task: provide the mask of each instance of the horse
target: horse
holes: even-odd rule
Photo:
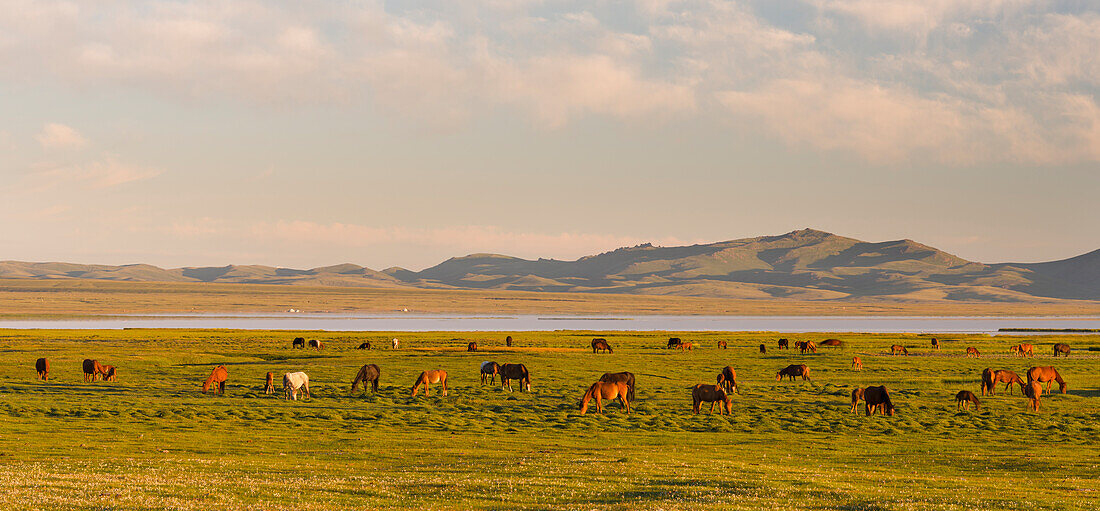
[[[1015,372],[1007,370],[996,370],[993,375],[990,386],[990,394],[994,395],[994,389],[997,384],[1002,382],[1006,384],[1005,390],[1012,394],[1012,384],[1015,383],[1019,385],[1023,391],[1025,384],[1024,382]]]
[[[292,348],[305,348],[306,343],[305,339],[301,337],[297,337],[292,340]]]
[[[972,347],[967,347],[966,350],[966,357],[968,358],[972,355],[976,358],[980,358],[980,354],[978,350],[976,348]]]
[[[856,356],[855,355],[852,359],[852,369],[855,371],[861,371],[863,367],[862,361],[860,357]]]
[[[702,402],[711,402],[710,412],[713,412],[715,403],[721,403],[720,412],[721,415],[723,406],[725,414],[730,414],[732,406],[731,399],[726,392],[718,385],[697,384],[691,388],[692,392],[693,404],[692,409],[694,414],[700,413]]]
[[[783,338],[778,340],[778,348],[776,349],[789,349],[789,343],[788,339]]]
[[[635,374],[628,372],[621,372],[617,373],[604,373],[598,381],[610,383],[623,383],[627,385],[628,389],[626,399],[631,402],[635,401]]]
[[[859,401],[864,399],[865,392],[863,388],[858,387],[852,390],[851,397],[851,402],[850,413],[857,413],[857,406]]]
[[[940,344],[938,340],[936,338],[932,338],[931,341],[931,345],[933,350],[937,350],[940,348]]]
[[[104,372],[103,368],[97,360],[85,359],[82,363],[84,382],[95,381],[97,380],[98,376]]]
[[[214,393],[224,395],[226,382],[228,378],[228,371],[224,365],[219,365],[212,370],[212,372],[202,385],[202,393],[206,394],[209,390],[212,384],[214,385]]]
[[[895,355],[901,354],[907,356],[908,354],[907,350],[904,346],[898,345],[893,345],[889,348],[891,349],[891,354],[897,356]]]
[[[1024,392],[1026,397],[1031,398],[1028,404],[1028,408],[1038,412],[1041,404],[1041,396],[1043,392],[1042,387],[1038,381],[1033,381],[1029,383]]]
[[[372,386],[371,393],[377,393],[380,377],[380,368],[375,364],[368,364],[361,367],[353,381],[350,392],[353,392],[357,390],[359,384],[362,382],[365,390],[367,382],[370,382]]]
[[[582,398],[579,409],[582,415],[586,413],[590,402],[594,397],[596,401],[596,409],[597,413],[603,413],[603,400],[611,400],[618,399],[628,415],[630,412],[630,408],[628,396],[630,391],[629,387],[626,383],[620,382],[610,382],[598,381],[590,386],[588,390]]]
[[[717,344],[718,348],[723,349],[727,349],[727,341],[723,340],[719,340]]]
[[[1010,350],[1012,352],[1018,357],[1025,357],[1023,356],[1033,357],[1033,344],[1022,343],[1021,344],[1011,347]]]
[[[838,339],[825,339],[819,346],[826,347],[842,347],[842,342]]]
[[[307,374],[303,372],[296,372],[292,373],[284,373],[283,380],[284,400],[292,399],[296,401],[300,389],[305,398],[311,398],[309,387],[309,379]]]
[[[591,341],[592,350],[594,354],[598,353],[601,351],[605,351],[608,353],[613,353],[612,349],[605,339],[601,338],[596,338]]]
[[[487,380],[491,383],[495,384],[495,379],[499,372],[500,366],[495,362],[487,361],[482,362],[480,367],[481,385],[485,385]]]
[[[314,339],[313,339],[309,341],[309,346],[310,348],[320,350],[324,348],[324,345],[322,341]]]
[[[969,411],[970,405],[973,404],[975,408],[975,411],[980,411],[980,402],[977,396],[972,392],[967,390],[963,390],[956,393],[955,400],[957,404],[957,409],[961,409],[965,411]]]
[[[399,349],[399,341],[397,338],[393,338],[391,342],[391,349],[395,349],[393,350]]]
[[[115,367],[110,365],[103,365],[101,374],[103,381],[117,381],[117,372]]]
[[[1069,345],[1064,343],[1056,343],[1053,348],[1054,356],[1057,357],[1060,353],[1067,357],[1069,356],[1071,349]]]
[[[357,349],[364,350],[368,350],[372,349],[372,345],[369,341],[368,342],[364,342],[359,345]]]
[[[727,366],[717,375],[717,385],[723,388],[727,393],[731,393],[735,392],[739,394],[739,391],[736,380],[736,371],[731,366]]]
[[[682,343],[678,345],[678,349],[681,351],[692,351],[694,348],[693,343],[689,342],[685,342],[687,343]]]
[[[507,363],[499,366],[499,372],[502,382],[502,388],[507,387],[509,391],[512,391],[511,380],[519,380],[521,387],[521,391],[525,391],[530,392],[530,385],[531,387],[529,372],[524,364],[515,364]]]
[[[467,347],[467,351],[470,352],[476,352],[478,348],[478,346],[476,342],[472,341],[468,343]]]
[[[801,377],[803,381],[809,381],[809,368],[804,364],[796,365],[792,364],[780,370],[777,374],[776,381],[780,381],[783,376],[787,376],[789,380],[793,381],[795,377]]]
[[[808,351],[815,353],[817,352],[816,345],[811,341],[796,341],[796,347],[800,350],[803,355]]]
[[[37,378],[44,381],[48,381],[49,371],[49,362],[47,358],[38,358],[35,365],[37,373]]]
[[[447,373],[443,370],[428,370],[421,373],[412,388],[411,397],[416,397],[420,386],[424,387],[426,397],[430,396],[430,388],[429,384],[433,383],[437,383],[442,386],[443,396],[447,397],[447,383],[446,385]]]
[[[762,354],[766,354],[767,352],[765,344],[760,344],[759,347],[759,352]]]
[[[1059,385],[1061,394],[1065,394],[1067,390],[1068,386],[1053,366],[1046,366],[1044,367],[1033,367],[1028,370],[1027,375],[1029,384],[1035,382],[1046,383],[1046,390],[1049,395],[1050,392],[1051,381],[1056,381]]]
[[[875,410],[885,416],[894,416],[895,412],[895,407],[892,402],[885,386],[872,386],[864,389],[864,396],[866,415],[871,416]]]
[[[986,368],[982,371],[981,382],[981,391],[983,398],[987,392],[991,395],[994,395],[994,387],[993,378],[996,372],[990,368]]]
[[[671,349],[679,347],[682,343],[682,340],[679,338],[674,338],[669,338],[666,349]]]
[[[266,376],[264,393],[269,395],[275,393],[274,385],[273,381],[274,377],[274,372],[267,372]]]
[[[506,346],[508,347],[512,347],[512,344],[513,340],[512,336],[507,336],[505,342],[506,340]]]

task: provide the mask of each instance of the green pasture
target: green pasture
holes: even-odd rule
[[[1019,337],[950,336],[932,353],[928,336],[883,334],[792,334],[789,340],[840,338],[846,345],[805,355],[774,349],[779,335],[762,333],[647,333],[567,332],[513,333],[514,347],[504,348],[505,333],[368,333],[200,330],[104,330],[90,331],[4,330],[0,332],[0,502],[12,509],[263,509],[431,508],[441,509],[1095,509],[1100,507],[1100,352],[1100,335]],[[1044,396],[1040,413],[1029,412],[1020,393],[983,398],[981,412],[957,412],[953,397],[961,389],[979,393],[979,375],[984,367],[1024,372],[1032,365],[1054,365],[1069,383],[1069,393]],[[631,371],[637,375],[637,403],[629,416],[615,402],[602,414],[578,415],[578,398],[603,372]],[[733,415],[692,414],[689,385],[712,382],[726,364],[735,367],[742,394],[734,396]],[[478,367],[483,360],[526,364],[532,375],[532,393],[479,385]],[[849,413],[852,388],[886,384],[899,410],[895,418]],[[263,394],[263,376],[303,370],[309,374],[314,399],[292,402]],[[446,369],[450,395],[433,385],[430,397],[409,398],[411,384],[422,369]],[[350,381],[366,362],[381,366],[381,391],[349,394]],[[118,367],[118,382],[83,383],[80,363],[87,357]],[[202,395],[199,385],[217,363],[227,365],[230,377],[226,396]],[[807,363],[813,382],[775,382],[775,372],[791,363]],[[1035,359],[1016,359],[1007,348],[1023,339],[1036,345]],[[34,360],[42,356],[51,360],[51,381],[35,381]],[[325,341],[324,351],[290,349],[295,336]],[[671,335],[697,344],[693,353],[662,349]],[[607,337],[615,353],[594,355],[588,346],[594,336]],[[1068,342],[1075,348],[1069,359],[1050,357],[1054,342]],[[907,345],[910,357],[888,355],[890,344]],[[850,371],[851,356],[863,358],[863,372]],[[964,358],[967,345],[979,348],[982,359]],[[369,351],[353,349],[368,339],[379,347]],[[480,343],[479,353],[464,351],[470,340]],[[401,339],[400,350],[388,349],[392,337]]]

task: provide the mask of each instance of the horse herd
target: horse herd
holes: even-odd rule
[[[1013,383],[1019,386],[1023,395],[1029,398],[1028,409],[1039,411],[1042,392],[1050,393],[1051,382],[1058,382],[1060,393],[1066,393],[1068,385],[1053,366],[1036,366],[1026,370],[1027,382],[1013,371],[985,368],[981,376],[981,396],[995,395],[997,386],[1003,383],[1011,395]],[[602,414],[604,401],[618,400],[628,414],[635,399],[635,374],[628,372],[604,373],[599,380],[588,387],[581,399],[579,407],[581,415],[586,413],[592,400],[596,401],[596,411]],[[698,384],[691,387],[693,413],[700,413],[702,404],[709,403],[711,413],[716,404],[720,405],[720,413],[731,414],[731,394],[739,393],[735,368],[726,365],[717,376],[715,384]],[[531,392],[531,377],[526,365],[511,363],[499,364],[493,361],[485,361],[480,364],[481,385],[494,384],[499,376],[502,389],[512,390],[512,381],[518,382],[521,391]],[[851,412],[856,412],[859,401],[864,400],[866,415],[880,414],[893,417],[896,409],[885,386],[869,386],[851,391]],[[416,397],[422,387],[426,396],[430,396],[430,385],[440,385],[443,397],[448,395],[447,372],[440,369],[423,370],[412,385],[411,397]],[[285,373],[282,379],[284,400],[296,400],[299,394],[311,398],[308,374],[299,371]],[[85,359],[83,365],[84,381],[116,381],[117,371],[114,366],[100,364],[97,360]],[[359,369],[351,384],[351,393],[370,382],[372,392],[378,392],[381,370],[377,364],[366,364]],[[229,370],[222,364],[213,369],[202,385],[202,393],[224,394]],[[800,379],[812,382],[807,364],[791,364],[777,372],[775,381]],[[979,397],[967,389],[957,392],[955,400],[960,410],[981,409]],[[50,368],[49,359],[39,357],[35,364],[39,380],[48,381]],[[1010,347],[1010,352],[1019,357],[1034,357],[1034,345],[1025,343]],[[591,340],[592,353],[614,353],[612,348],[604,337]],[[693,344],[674,337],[669,339],[666,348],[692,351]],[[795,347],[801,351],[816,353],[818,345],[811,341],[795,341]],[[267,372],[264,390],[266,394],[275,394],[274,373]],[[1058,342],[1053,348],[1054,356],[1070,354],[1070,345]],[[892,355],[908,355],[907,347],[893,344],[889,349]],[[819,346],[840,347],[843,343],[837,339],[825,339]],[[862,360],[856,355],[852,360],[852,371],[863,370]],[[304,348],[308,342],[299,337],[292,340],[291,348]],[[979,357],[980,353],[974,347],[966,347],[966,357]],[[778,339],[777,349],[790,349],[790,342],[786,339]],[[308,345],[317,350],[325,349],[320,340],[309,340]],[[940,341],[934,338],[930,342],[933,350],[940,349]],[[469,342],[466,351],[477,351],[477,343]],[[372,349],[371,342],[363,342],[357,349]],[[399,340],[395,338],[389,343],[393,349],[399,349]],[[726,341],[718,341],[718,348],[727,349]],[[766,345],[760,344],[759,351],[766,354]],[[513,339],[509,335],[505,343],[510,347]]]

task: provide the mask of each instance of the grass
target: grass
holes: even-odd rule
[[[475,333],[362,333],[196,330],[28,331],[2,330],[0,338],[0,502],[12,508],[121,509],[200,509],[212,507],[259,509],[433,508],[454,509],[1094,509],[1100,505],[1100,387],[1095,382],[1097,356],[1084,350],[1100,343],[1100,335],[1046,336],[1034,341],[1038,354],[1055,342],[1068,342],[1076,349],[1070,358],[1015,359],[1007,350],[1019,337],[961,336],[931,354],[926,335],[788,334],[790,340],[840,337],[847,346],[806,355],[773,349],[777,335],[762,333],[642,333],[606,336],[616,350],[612,355],[592,355],[587,342],[604,332]],[[1031,365],[1055,365],[1069,383],[1069,394],[1044,397],[1041,413],[1028,412],[1020,394],[983,398],[981,412],[956,412],[953,396],[959,389],[977,390],[982,367],[1024,370]],[[585,387],[606,371],[634,371],[638,381],[636,411],[627,417],[616,402],[603,414],[578,415],[576,404]],[[742,391],[730,416],[690,413],[689,385],[711,381],[725,364],[735,367]],[[525,362],[533,376],[533,393],[510,392],[477,384],[480,361]],[[875,384],[889,387],[899,408],[896,418],[849,414],[850,389]],[[262,393],[263,375],[303,369],[310,375],[314,399],[290,403]],[[409,387],[420,370],[439,367],[449,372],[450,395],[409,398]],[[382,367],[381,392],[347,394],[352,377],[365,362]],[[91,357],[120,368],[118,382],[82,383],[80,361]],[[226,396],[203,396],[198,387],[216,363],[230,368]],[[775,382],[775,371],[792,362],[809,364],[814,382]],[[291,338],[300,335],[323,340],[329,348],[321,352],[289,349]],[[702,346],[692,354],[660,349],[671,335]],[[34,381],[33,362],[40,355],[51,359],[52,381]],[[403,349],[352,350],[363,340],[380,342],[399,336]],[[909,358],[886,355],[891,343],[909,346]],[[978,360],[962,357],[968,344],[986,354]],[[852,355],[863,358],[864,372],[849,371]],[[482,352],[464,352],[469,340],[478,341]],[[502,346],[507,333],[517,340],[512,349]],[[728,340],[729,350],[716,349],[717,339]]]

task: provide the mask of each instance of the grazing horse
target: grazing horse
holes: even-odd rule
[[[678,345],[678,349],[681,351],[693,351],[694,347],[693,343],[689,342],[685,342]]]
[[[669,338],[666,349],[671,349],[679,347],[682,343],[682,340],[679,338],[674,338]]]
[[[84,382],[96,381],[99,376],[105,372],[103,366],[96,360],[86,359],[82,362]]]
[[[423,385],[426,397],[430,396],[430,389],[429,384],[433,383],[437,383],[442,386],[443,396],[447,397],[447,383],[446,385],[447,373],[443,370],[429,370],[421,373],[412,388],[411,397],[416,397],[419,389]]]
[[[817,348],[816,344],[811,341],[796,341],[796,347],[800,348],[801,354],[805,354],[807,351],[811,351],[813,353],[817,353]]]
[[[990,368],[986,368],[982,371],[981,380],[981,393],[984,398],[988,391],[989,395],[994,395],[994,383],[993,379],[996,372]]]
[[[842,347],[842,342],[838,339],[825,339],[819,346],[826,347]]]
[[[936,338],[932,338],[931,341],[931,345],[933,350],[937,350],[940,348],[940,344],[938,340]]]
[[[789,343],[788,339],[783,338],[778,340],[778,349],[789,349]]]
[[[610,382],[598,381],[590,386],[588,390],[582,398],[579,408],[581,415],[586,413],[590,402],[594,397],[596,401],[596,409],[597,413],[603,413],[603,400],[611,400],[618,399],[628,415],[630,412],[630,408],[628,396],[630,391],[629,386],[622,382]]]
[[[296,401],[300,389],[305,398],[311,398],[309,387],[309,379],[307,374],[303,372],[296,372],[292,373],[284,373],[283,380],[284,400],[292,399]]]
[[[626,399],[631,402],[635,401],[635,377],[633,373],[627,372],[621,372],[617,373],[604,373],[598,381],[610,383],[623,383],[627,385],[628,389]]]
[[[117,372],[115,367],[110,365],[103,365],[101,374],[103,381],[117,381]]]
[[[224,395],[226,382],[228,378],[228,371],[224,365],[220,365],[215,367],[209,377],[206,379],[202,385],[202,393],[205,394],[210,390],[212,384],[214,387],[214,393]]]
[[[47,358],[38,358],[36,361],[36,369],[38,378],[44,381],[48,381],[49,371],[49,362]]]
[[[368,342],[364,342],[359,345],[357,349],[364,350],[368,350],[372,349],[372,345],[369,341]]]
[[[731,399],[726,392],[718,385],[697,384],[691,388],[692,392],[693,404],[692,409],[695,414],[700,413],[702,402],[711,402],[710,412],[713,412],[715,403],[721,403],[720,414],[723,413],[723,406],[725,414],[730,414],[732,406]]]
[[[309,341],[309,346],[310,348],[320,350],[324,348],[324,346],[323,342],[319,340],[314,339]]]
[[[718,348],[723,349],[727,349],[727,341],[723,340],[719,340],[717,344]]]
[[[1012,384],[1015,383],[1019,385],[1023,391],[1025,384],[1024,382],[1015,372],[1007,370],[998,370],[994,372],[990,386],[990,394],[994,396],[994,389],[998,383],[1006,383],[1005,390],[1012,394]]]
[[[596,338],[591,341],[592,350],[594,354],[598,353],[601,351],[605,351],[608,353],[613,353],[612,349],[605,339],[601,338]]]
[[[1023,343],[1011,347],[1010,350],[1012,352],[1018,357],[1033,357],[1034,353],[1033,350],[1034,348],[1032,344]]]
[[[765,344],[760,344],[759,347],[759,352],[762,354],[766,354],[767,352]]]
[[[792,364],[780,370],[777,374],[776,381],[780,381],[783,376],[787,376],[789,380],[793,381],[795,377],[801,377],[803,381],[810,381],[809,372],[809,368],[804,364],[796,365]]]
[[[972,392],[967,390],[963,390],[956,393],[955,400],[957,404],[957,409],[962,409],[969,412],[970,405],[973,404],[975,408],[975,411],[980,411],[980,402],[977,396]]]
[[[508,347],[512,347],[512,344],[513,340],[512,336],[507,336],[505,342],[506,340],[506,346]]]
[[[858,402],[864,399],[864,394],[865,392],[863,388],[858,387],[852,390],[851,397],[851,402],[850,413],[858,413],[857,410]]]
[[[274,372],[267,372],[265,382],[265,387],[264,392],[269,395],[275,393],[274,384]]]
[[[891,354],[895,356],[899,354],[907,356],[908,354],[907,350],[904,346],[898,345],[893,345],[889,348],[891,349]]]
[[[380,377],[380,368],[375,364],[368,364],[361,367],[353,381],[350,392],[354,392],[361,382],[366,390],[366,383],[370,381],[372,388],[372,393],[377,393]]]
[[[496,362],[488,361],[481,362],[480,369],[481,385],[486,385],[487,380],[491,383],[495,384],[495,377],[499,374],[500,366]]]
[[[860,357],[856,356],[855,355],[852,359],[852,369],[855,371],[861,371],[863,367],[862,361]]]
[[[1063,354],[1066,357],[1068,357],[1070,353],[1071,349],[1069,345],[1064,343],[1056,343],[1053,348],[1054,355],[1056,358],[1059,354]]]
[[[717,375],[717,385],[723,388],[727,393],[731,393],[735,392],[739,394],[738,386],[736,380],[736,371],[731,366],[727,366]]]
[[[1051,381],[1056,381],[1059,385],[1061,394],[1065,394],[1068,387],[1066,383],[1053,366],[1045,366],[1043,367],[1033,367],[1028,370],[1027,375],[1029,384],[1035,382],[1046,383],[1046,390],[1049,395],[1050,392]]]
[[[478,346],[476,342],[472,341],[468,343],[467,347],[467,351],[470,352],[476,352],[478,348]]]
[[[393,350],[399,349],[399,341],[397,338],[393,338],[391,342],[391,349],[395,349]]]
[[[511,380],[518,380],[520,383],[521,391],[525,391],[530,392],[531,386],[529,372],[524,364],[515,364],[507,363],[500,366],[499,372],[502,382],[502,388],[507,387],[509,391],[512,391]]]
[[[972,347],[967,347],[966,350],[966,357],[968,358],[972,355],[976,358],[980,358],[980,354],[978,350],[976,348]]]
[[[1030,398],[1028,405],[1028,408],[1038,412],[1041,404],[1041,396],[1043,392],[1043,389],[1041,385],[1038,381],[1032,381],[1025,388],[1024,392],[1026,397]]]
[[[876,410],[886,416],[894,416],[895,412],[895,408],[891,400],[888,392],[885,386],[872,386],[864,389],[864,396],[866,415],[869,416]]]
[[[292,348],[305,348],[306,343],[305,339],[301,337],[298,337],[293,339],[292,344]]]

